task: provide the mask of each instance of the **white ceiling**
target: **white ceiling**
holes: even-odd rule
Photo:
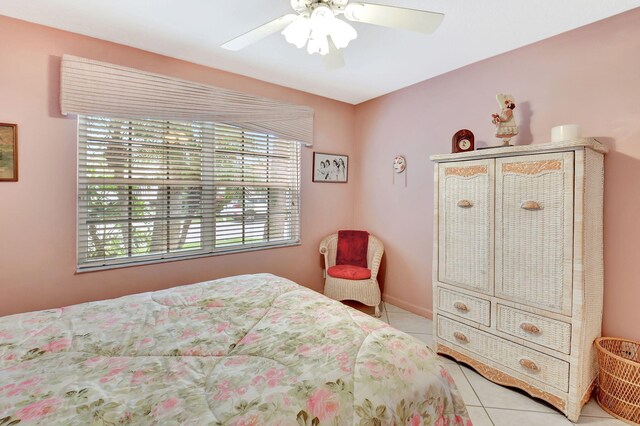
[[[359,35],[344,51],[346,66],[337,70],[327,71],[319,55],[308,55],[304,49],[297,49],[277,33],[238,52],[227,51],[218,47],[223,43],[266,22],[291,12],[288,0],[0,0],[0,14],[118,43],[220,69],[350,103],[356,104],[495,55],[508,51],[640,6],[639,0],[370,0],[375,3],[442,12],[446,16],[440,28],[432,36],[356,23],[352,23]]]

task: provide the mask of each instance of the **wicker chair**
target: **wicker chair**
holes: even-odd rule
[[[375,316],[380,318],[380,312],[381,294],[377,278],[379,268],[384,249],[382,242],[370,234],[368,238],[367,257],[367,267],[371,272],[371,276],[369,279],[355,280],[351,280],[332,277],[326,272],[330,267],[334,266],[336,262],[338,235],[339,234],[335,233],[323,239],[320,245],[320,253],[324,255],[325,271],[325,278],[324,294],[328,297],[335,300],[354,300],[362,303],[366,305],[375,307]]]

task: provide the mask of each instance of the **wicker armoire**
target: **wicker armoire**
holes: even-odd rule
[[[606,148],[595,139],[577,139],[564,142],[490,149],[463,153],[431,156],[435,166],[434,254],[433,267],[434,336],[438,352],[470,365],[487,378],[500,384],[517,387],[555,406],[573,421],[578,419],[582,406],[589,399],[597,373],[597,359],[593,342],[601,333],[603,278],[603,158]]]

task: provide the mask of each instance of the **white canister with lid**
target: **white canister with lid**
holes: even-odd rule
[[[551,134],[551,138],[552,142],[557,142],[580,138],[580,129],[579,125],[575,124],[566,124],[564,125],[560,125],[552,128]]]

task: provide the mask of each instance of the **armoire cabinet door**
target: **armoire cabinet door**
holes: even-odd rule
[[[493,293],[493,271],[492,267],[493,251],[493,222],[492,218],[493,200],[494,159],[486,160],[445,163],[438,166],[439,239],[438,262],[438,278],[440,282],[456,285],[488,294]]]
[[[495,292],[498,297],[566,315],[571,313],[572,288],[573,228],[573,169],[574,153],[544,154],[496,159],[496,252],[496,285]]]

